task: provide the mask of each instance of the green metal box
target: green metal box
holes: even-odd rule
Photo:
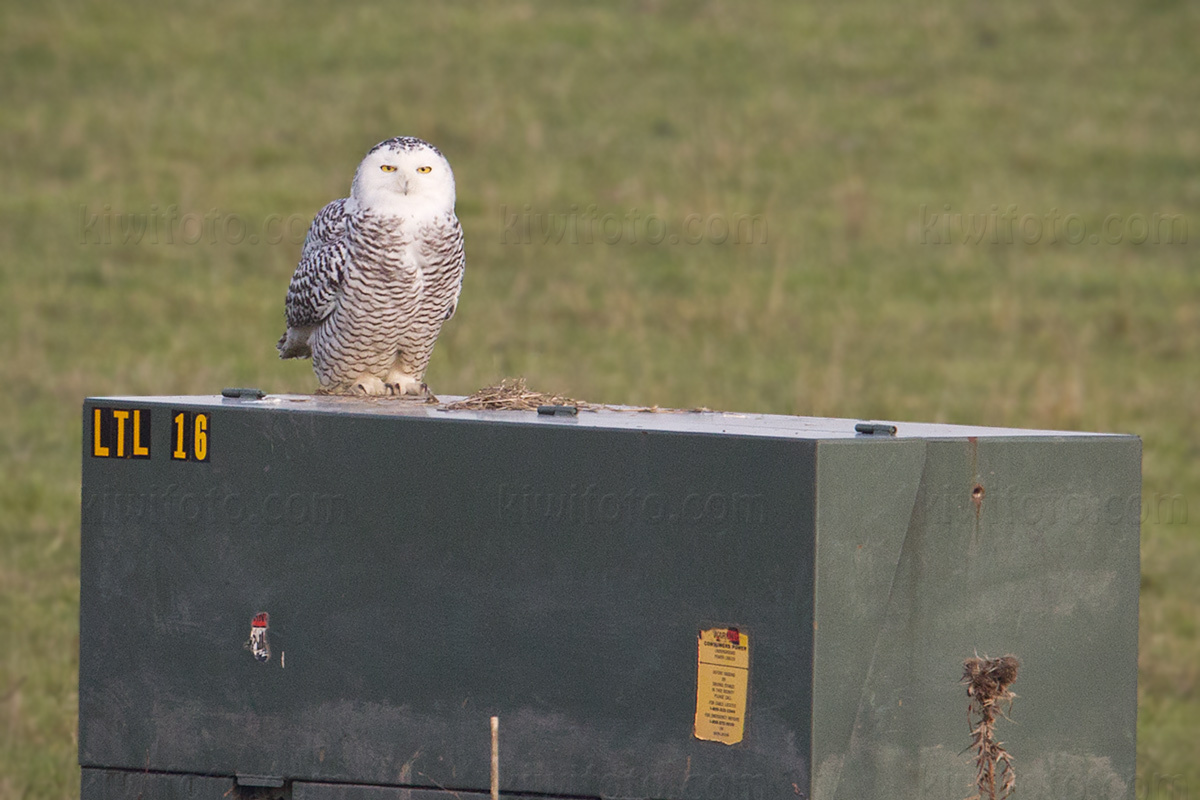
[[[415,402],[302,396],[95,398],[84,403],[79,747],[84,799],[257,797],[431,800],[489,790],[492,716],[500,717],[499,785],[507,797],[883,800],[962,800],[976,792],[961,664],[976,653],[1019,657],[1018,697],[997,731],[1014,760],[1020,799],[1134,798],[1141,444],[1137,437],[900,423],[856,428],[856,421],[725,413],[451,411]]]

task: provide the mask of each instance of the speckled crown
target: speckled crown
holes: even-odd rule
[[[396,137],[380,142],[368,151],[368,155],[378,150],[386,148],[391,150],[406,151],[411,151],[423,148],[427,148],[432,150],[440,156],[443,156],[438,148],[431,144],[419,138],[406,136]]]

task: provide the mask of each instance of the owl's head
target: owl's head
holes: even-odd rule
[[[380,143],[371,149],[358,167],[350,195],[361,207],[374,213],[406,216],[416,212],[428,212],[453,211],[456,197],[454,177],[448,162],[437,148],[423,140],[412,137],[397,137]]]

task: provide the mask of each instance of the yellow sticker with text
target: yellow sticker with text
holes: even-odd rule
[[[749,636],[736,628],[716,628],[699,631],[698,644],[697,698],[694,733],[696,739],[733,744],[743,740],[748,691],[749,655]]]
[[[92,408],[91,456],[98,458],[150,459],[151,429],[151,409],[125,409],[106,407]]]
[[[172,410],[171,459],[183,461],[208,462],[211,437],[210,422],[210,415],[206,412],[182,410]]]

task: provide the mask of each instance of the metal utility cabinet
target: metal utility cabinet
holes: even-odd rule
[[[499,786],[506,797],[888,800],[960,800],[976,793],[961,664],[970,655],[1017,656],[1016,703],[996,730],[1015,762],[1019,800],[1134,797],[1141,442],[1136,437],[902,423],[856,427],[856,421],[724,413],[450,411],[416,402],[320,397],[319,396],[91,398],[84,403],[79,743],[83,800],[265,798],[340,800],[435,800],[489,791],[492,716],[499,716]]]

